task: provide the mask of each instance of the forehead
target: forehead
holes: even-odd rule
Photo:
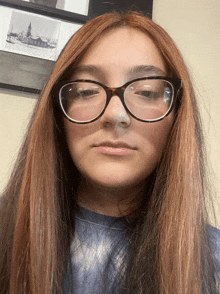
[[[132,28],[128,27],[123,27],[110,30],[93,43],[84,55],[79,63],[80,66],[87,65],[96,65],[101,67],[104,66],[110,70],[113,66],[121,70],[127,70],[125,68],[143,65],[153,66],[158,68],[165,72],[166,70],[166,66],[162,56],[159,50],[156,46],[152,39],[145,33],[137,29]]]

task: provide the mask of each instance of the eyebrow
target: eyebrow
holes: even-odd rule
[[[164,71],[157,67],[152,65],[139,65],[134,67],[133,67],[128,70],[128,74],[130,75],[137,74],[141,72],[147,73],[148,74],[161,75],[163,76],[167,74]]]
[[[81,66],[77,66],[74,70],[73,68],[73,73],[76,74],[83,73],[87,73],[95,75],[97,75],[101,73],[102,74],[106,71],[101,67],[93,65],[79,65]]]
[[[166,74],[164,71],[157,67],[152,65],[139,65],[127,69],[125,73],[126,75],[131,76],[137,74],[143,73],[148,75],[152,74],[153,75],[159,75],[165,76]],[[103,77],[103,75],[106,75],[106,71],[107,72],[105,68],[101,66],[91,65],[79,65],[81,66],[77,66],[74,70],[74,74],[84,73],[88,73],[98,77]]]

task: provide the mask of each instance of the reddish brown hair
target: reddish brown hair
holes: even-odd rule
[[[74,232],[74,218],[71,217],[76,206],[75,191],[78,180],[78,173],[70,159],[63,132],[60,114],[56,107],[57,93],[57,85],[69,72],[85,53],[92,43],[103,35],[106,31],[124,26],[128,26],[142,31],[152,38],[162,55],[172,75],[182,79],[183,85],[181,101],[166,149],[163,154],[161,161],[154,174],[149,199],[145,206],[144,216],[139,220],[132,236],[131,247],[126,260],[127,264],[124,277],[121,276],[123,293],[200,294],[202,289],[208,293],[216,293],[213,276],[214,268],[206,231],[208,222],[205,205],[203,142],[200,121],[193,89],[183,58],[169,35],[159,26],[147,18],[137,13],[130,13],[123,15],[112,13],[97,17],[86,24],[71,38],[58,59],[38,102],[12,176],[4,194],[0,217],[1,225],[0,284],[1,293],[28,293],[35,294],[62,293],[62,279],[65,275],[68,259],[67,253],[69,249],[71,237]]]

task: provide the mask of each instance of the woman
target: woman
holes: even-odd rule
[[[2,247],[0,267],[1,279],[1,293],[89,293],[217,293],[218,262],[214,259],[219,231],[209,226],[205,205],[207,194],[204,175],[203,142],[199,115],[192,85],[181,55],[172,40],[163,29],[147,18],[137,13],[132,13],[121,16],[117,12],[97,17],[81,28],[70,40],[57,61],[33,115],[28,132],[11,179],[5,192],[1,210],[1,237]]]

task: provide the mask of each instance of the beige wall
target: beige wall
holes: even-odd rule
[[[207,148],[208,162],[210,166],[210,178],[215,200],[215,205],[217,214],[217,218],[220,224],[220,211],[218,207],[220,203],[220,0],[154,0],[153,13],[153,20],[162,26],[172,37],[175,41],[183,55],[194,82],[201,111],[204,124],[206,144]]]
[[[220,0],[154,0],[153,13],[153,19],[167,30],[176,42],[182,52],[192,76],[196,87],[205,127],[205,133],[207,144],[208,154],[208,158],[213,170],[211,177],[213,186],[217,193],[217,203],[220,196],[220,158],[220,101],[219,97],[220,93]],[[36,101],[33,96],[17,93],[9,93],[6,91],[1,91],[0,96],[0,123],[1,127],[0,138],[0,192],[5,185],[17,152],[21,142],[31,112]]]
[[[11,170],[22,141],[27,125],[35,104],[37,100],[35,95],[28,94],[17,92],[10,93],[10,91],[0,89],[0,153],[0,193],[1,193],[6,184]]]

